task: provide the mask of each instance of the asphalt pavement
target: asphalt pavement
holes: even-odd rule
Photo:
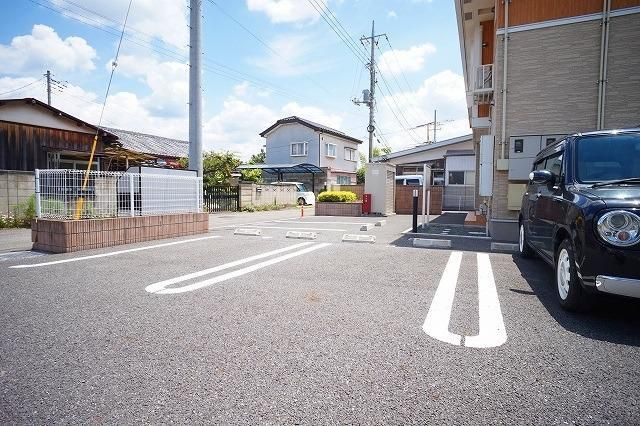
[[[212,215],[209,234],[77,253],[6,259],[0,263],[0,423],[140,423],[297,424],[639,424],[640,366],[640,302],[605,297],[592,313],[573,314],[562,311],[554,300],[552,271],[539,260],[523,260],[513,255],[463,250],[431,250],[411,247],[411,236],[401,234],[412,224],[409,216],[386,217],[386,226],[360,231],[361,224],[374,223],[380,218],[315,217],[295,211]],[[315,240],[287,240],[286,231],[301,229],[318,234]],[[344,234],[376,235],[374,244],[341,242]],[[260,236],[233,235],[237,228],[260,229]]]

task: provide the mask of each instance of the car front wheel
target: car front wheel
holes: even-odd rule
[[[589,305],[588,296],[584,291],[577,275],[575,260],[573,247],[569,240],[564,240],[558,248],[556,256],[556,292],[560,305],[565,309],[573,311],[579,311],[587,309]]]
[[[519,231],[519,253],[521,257],[528,258],[533,256],[533,252],[527,240],[526,235],[524,224],[520,222]]]
[[[297,201],[298,205],[306,205],[305,199],[303,197],[299,197]]]

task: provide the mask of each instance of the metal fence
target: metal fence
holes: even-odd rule
[[[443,206],[443,210],[464,211],[468,211],[475,210],[475,185],[448,185],[444,187]]]
[[[197,212],[202,211],[202,179],[194,175],[172,175],[168,169],[156,174],[149,172],[139,173],[92,171],[86,176],[86,171],[66,169],[35,170],[36,213],[39,218],[70,219],[81,219],[132,216],[144,216],[161,214]]]
[[[209,187],[204,191],[204,198],[203,202],[204,208],[207,212],[236,211],[239,209],[239,205],[240,191],[238,186],[215,186]]]

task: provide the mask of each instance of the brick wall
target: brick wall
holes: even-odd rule
[[[5,170],[0,170],[0,214],[5,215],[11,214],[15,206],[25,201],[35,193],[35,178],[33,172],[29,172]]]
[[[396,214],[412,214],[413,210],[413,190],[418,189],[418,213],[421,214],[422,210],[422,186],[411,186],[397,185],[395,195],[395,210]],[[442,214],[442,208],[443,186],[431,186],[430,189],[431,193],[430,200],[430,214]]]
[[[356,217],[362,215],[362,203],[360,202],[347,203],[341,202],[319,202],[315,204],[315,216],[343,216]]]
[[[70,252],[107,247],[153,240],[199,234],[208,232],[208,213],[184,213],[158,216],[128,217],[84,220],[59,220],[41,219],[32,221],[32,235],[33,249],[57,253]]]

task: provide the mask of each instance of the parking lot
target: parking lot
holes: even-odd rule
[[[209,234],[69,254],[41,255],[20,251],[0,253],[0,423],[58,423],[211,422],[229,424],[265,423],[464,424],[522,423],[639,424],[640,302],[605,297],[593,312],[578,315],[560,310],[555,300],[552,271],[539,260],[523,260],[512,254],[413,248],[409,236],[401,233],[411,226],[410,216],[386,217],[386,225],[360,231],[362,224],[374,224],[377,219],[300,216],[298,211],[211,215]],[[341,242],[344,234],[375,235],[375,243]],[[287,231],[318,233],[315,240],[286,239]],[[261,235],[235,235],[238,228],[261,231]]]

